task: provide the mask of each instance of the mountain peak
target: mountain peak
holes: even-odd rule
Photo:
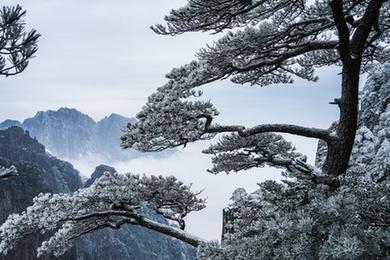
[[[111,174],[113,174],[116,172],[115,168],[102,164],[98,166],[97,166],[91,176],[90,179],[88,179],[84,186],[84,187],[88,187],[92,185],[96,179],[100,178],[102,176],[107,172]]]
[[[0,123],[0,129],[6,129],[12,126],[15,126],[22,127],[22,123],[16,120],[12,120],[8,119]]]
[[[116,113],[112,113],[108,116],[106,116],[96,123],[100,124],[108,122],[113,122],[111,121],[120,122],[126,121],[127,122],[134,120],[133,118],[128,118]]]
[[[58,113],[71,114],[81,114],[86,115],[82,113],[81,112],[74,108],[60,107],[62,108],[60,108],[56,111],[54,111]]]
[[[116,113],[111,113],[108,118],[111,118],[122,117],[122,116]]]
[[[73,108],[62,107],[57,110],[53,110],[41,111],[37,112],[33,119],[36,118],[49,118],[53,117],[65,119],[80,120],[85,121],[89,123],[96,123],[93,119],[86,114],[83,113],[74,108]],[[31,118],[24,120],[23,124],[28,123]]]

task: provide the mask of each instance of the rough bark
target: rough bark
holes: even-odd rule
[[[368,41],[369,35],[378,19],[380,9],[384,0],[372,0],[369,4],[363,16],[352,37],[350,35],[348,26],[343,15],[343,2],[340,0],[333,0],[331,4],[335,22],[339,32],[339,52],[342,63],[342,72],[341,97],[338,101],[340,112],[339,122],[336,131],[336,138],[328,142],[328,152],[326,162],[323,169],[331,176],[338,176],[344,174],[347,169],[357,129],[359,80],[361,67],[362,57]]]
[[[338,176],[345,173],[347,169],[349,160],[351,154],[357,128],[358,104],[358,95],[359,79],[360,61],[353,61],[348,65],[344,65],[342,73],[342,96],[339,102],[340,112],[340,117],[336,132],[337,138],[328,144],[328,153],[325,165],[325,169],[328,174],[334,176]]]

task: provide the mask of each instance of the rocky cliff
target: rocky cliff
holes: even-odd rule
[[[78,173],[71,164],[57,159],[46,154],[44,145],[39,144],[37,140],[30,137],[28,132],[18,127],[12,127],[8,129],[0,131],[0,165],[8,167],[14,165],[17,167],[19,176],[0,181],[0,223],[4,222],[9,214],[21,212],[32,203],[33,198],[41,192],[71,192],[77,190],[82,184]],[[35,259],[36,249],[40,242],[45,237],[38,233],[27,236],[16,249],[6,256],[0,256],[0,260],[13,259]],[[75,256],[74,252],[70,252],[62,258],[65,259],[70,259]],[[47,256],[40,259],[54,259]]]
[[[78,171],[74,169],[72,165],[56,158],[47,153],[44,146],[35,139],[30,137],[29,132],[19,127],[11,127],[5,130],[0,130],[0,165],[7,167],[13,165],[17,167],[19,175],[5,180],[0,180],[0,223],[4,222],[9,214],[23,211],[32,203],[32,199],[41,192],[59,193],[64,192],[72,192],[83,187]],[[196,259],[194,248],[182,242],[138,226],[127,225],[118,230],[105,229],[87,235],[77,240],[73,249],[60,259],[105,259],[120,260],[124,259],[145,260],[153,259],[166,260],[170,259],[185,260]],[[0,259],[25,260],[36,259],[36,249],[45,237],[40,234],[31,234],[14,250],[6,256],[0,256]],[[86,181],[85,186],[89,186],[105,172],[115,172],[114,168],[100,164],[96,169],[90,179]],[[150,213],[154,220],[167,224],[165,219],[151,211]],[[50,256],[45,256],[39,259],[56,259]]]

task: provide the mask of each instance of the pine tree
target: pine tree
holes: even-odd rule
[[[287,133],[321,140],[326,143],[327,155],[321,171],[327,178],[322,177],[319,181],[337,188],[337,177],[346,172],[357,127],[359,75],[368,69],[373,62],[382,62],[389,58],[388,46],[389,40],[389,1],[378,0],[364,1],[323,0],[313,1],[259,0],[252,1],[192,0],[184,7],[173,11],[165,18],[167,24],[151,27],[156,33],[166,35],[175,35],[187,32],[204,31],[213,33],[226,32],[223,37],[212,45],[202,49],[197,54],[198,60],[171,71],[166,77],[170,80],[150,96],[146,104],[137,116],[138,121],[134,124],[129,124],[127,131],[121,140],[124,148],[132,147],[142,151],[157,151],[182,145],[199,140],[210,139],[221,133],[233,133],[231,137],[226,137],[223,145],[228,146],[230,155],[242,156],[244,140],[248,138],[273,138],[263,133]],[[341,97],[334,100],[340,111],[340,116],[334,131],[323,129],[286,124],[261,124],[251,128],[238,125],[221,125],[214,122],[218,112],[211,102],[196,100],[202,94],[197,88],[210,82],[230,78],[234,83],[258,85],[263,86],[278,83],[291,83],[294,76],[313,81],[318,80],[314,74],[315,68],[327,65],[337,65],[341,67]],[[294,166],[294,160],[278,152],[284,149],[284,143],[280,141],[280,149],[269,148],[265,145],[258,154],[263,155],[252,166],[264,164],[279,166]],[[225,151],[219,152],[218,161],[228,158]],[[291,159],[279,165],[274,158]],[[254,153],[249,151],[248,158]]]
[[[267,165],[284,169],[285,180],[281,183],[269,181],[260,184],[256,192],[248,194],[242,189],[235,191],[222,243],[204,241],[185,232],[184,217],[190,212],[204,208],[204,200],[198,198],[199,194],[175,179],[158,177],[142,177],[135,175],[105,175],[93,185],[74,194],[44,194],[37,197],[32,206],[20,214],[11,215],[0,228],[0,252],[6,253],[30,230],[59,230],[39,248],[39,254],[48,252],[60,255],[71,246],[70,241],[74,238],[97,229],[106,227],[117,228],[124,224],[140,225],[177,238],[196,246],[201,259],[374,259],[390,257],[389,159],[388,120],[389,91],[386,77],[381,84],[375,79],[382,79],[381,73],[374,73],[370,80],[374,83],[363,91],[361,109],[359,113],[359,77],[361,72],[368,71],[373,63],[382,62],[388,59],[390,12],[390,2],[385,0],[354,1],[332,0],[302,1],[280,0],[189,0],[185,7],[174,10],[165,19],[168,25],[151,27],[156,33],[174,35],[192,31],[227,32],[222,38],[198,53],[198,60],[171,71],[167,76],[168,82],[154,93],[137,116],[138,122],[129,125],[121,141],[124,148],[132,147],[142,151],[158,151],[202,140],[214,138],[217,134],[225,133],[217,143],[204,151],[213,155],[212,173],[239,171]],[[267,85],[278,83],[291,83],[294,76],[315,81],[314,68],[335,64],[341,67],[341,97],[333,102],[340,107],[340,119],[327,130],[286,124],[266,124],[249,128],[238,125],[221,125],[214,122],[218,112],[211,102],[195,100],[203,94],[196,88],[213,81],[229,78],[237,84]],[[320,140],[316,166],[308,164],[304,156],[296,151],[292,145],[276,133],[287,133]],[[142,207],[152,208],[158,213],[177,222],[178,227],[164,226],[149,220]]]

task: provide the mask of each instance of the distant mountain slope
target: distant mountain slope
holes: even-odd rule
[[[23,123],[13,120],[6,120],[0,124],[0,129],[5,129],[11,126],[19,126],[29,131],[32,136],[36,137],[39,142],[45,145],[48,151],[59,158],[70,159],[82,159],[83,157],[94,156],[97,160],[109,162],[121,160],[127,160],[138,156],[141,154],[133,150],[122,150],[120,147],[120,138],[122,134],[122,130],[126,127],[127,123],[135,119],[120,116],[122,115],[112,114],[97,122],[87,115],[82,113],[75,109],[61,108],[56,111],[49,110],[44,112],[38,112],[34,117],[24,120]]]
[[[96,139],[100,140],[99,153],[104,154],[106,158],[110,161],[121,160],[125,160],[131,158],[137,157],[141,155],[141,153],[131,149],[124,150],[120,148],[120,138],[123,134],[123,130],[129,122],[133,122],[136,120],[134,118],[130,118],[124,117],[118,114],[112,113],[110,116],[106,117],[96,123]]]
[[[62,193],[72,192],[83,187],[78,171],[74,169],[71,164],[51,156],[45,152],[45,147],[35,139],[30,137],[29,132],[17,127],[11,127],[5,130],[0,130],[0,165],[7,167],[13,165],[17,167],[19,175],[6,180],[0,181],[0,224],[4,222],[11,213],[18,213],[26,209],[32,202],[33,198],[41,192]],[[110,259],[115,260],[168,260],[172,259],[179,260],[196,260],[194,248],[175,239],[138,226],[127,225],[118,230],[105,229],[87,235],[77,240],[75,247],[60,259],[74,260],[72,259],[85,260],[89,259],[100,260]],[[28,236],[7,256],[0,256],[0,260],[32,260],[36,259],[36,250],[44,238],[51,237],[36,233]],[[101,164],[95,170],[90,179],[86,182],[85,186],[89,186],[106,171],[115,173],[115,169]],[[151,211],[151,215],[157,221],[167,224],[165,219]],[[42,260],[57,259],[47,255],[38,259]]]
[[[61,158],[75,158],[90,152],[94,153],[98,152],[99,146],[95,137],[95,131],[96,124],[94,120],[88,116],[74,109],[61,108],[57,111],[38,112],[34,117],[24,120],[23,125],[24,128],[30,131],[31,135],[36,137],[38,141],[45,145],[50,152]]]

